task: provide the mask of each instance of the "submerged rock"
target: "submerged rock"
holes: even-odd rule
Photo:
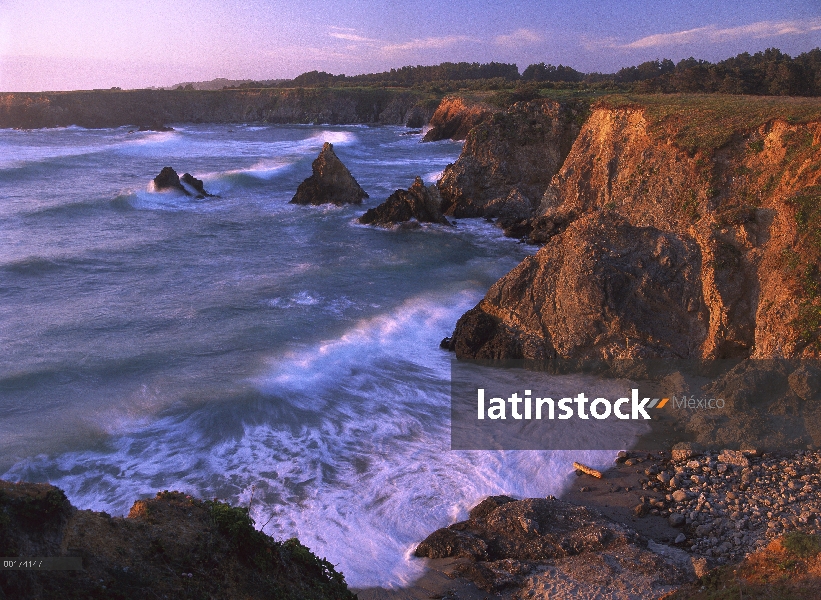
[[[449,221],[443,216],[440,209],[441,199],[435,186],[426,186],[420,177],[416,177],[412,186],[406,190],[397,190],[380,205],[367,211],[358,221],[363,224],[389,226],[399,223],[407,222],[413,219],[419,222],[426,222],[450,225]]]
[[[317,158],[312,162],[312,175],[304,180],[299,186],[295,195],[290,202],[295,204],[312,205],[319,205],[329,203],[337,205],[350,204],[360,204],[364,198],[369,198],[368,194],[363,190],[347,168],[335,154],[331,143],[325,142]]]
[[[198,198],[213,196],[205,190],[202,181],[185,172],[181,179],[172,167],[167,166],[153,179],[155,191],[172,190],[177,190],[188,196],[194,196]],[[185,185],[192,187],[195,193],[192,193]]]

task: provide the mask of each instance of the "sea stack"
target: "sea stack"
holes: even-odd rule
[[[174,190],[179,191],[188,196],[194,196],[199,199],[211,196],[204,188],[203,182],[186,172],[181,179],[172,167],[166,166],[161,171],[153,180],[155,191]],[[190,190],[194,190],[194,193]]]
[[[350,204],[360,204],[368,195],[359,185],[348,169],[335,154],[331,143],[325,142],[317,158],[312,162],[312,175],[303,181],[290,203],[318,205],[329,203],[337,205]]]
[[[420,177],[416,177],[412,186],[406,190],[397,190],[380,205],[367,211],[358,221],[363,224],[386,226],[391,226],[398,223],[407,222],[414,218],[417,222],[426,222],[450,225],[449,221],[442,215],[440,208],[441,198],[435,185],[426,186]]]

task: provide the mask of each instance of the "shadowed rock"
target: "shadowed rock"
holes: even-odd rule
[[[188,173],[186,173],[181,177],[181,182],[190,186],[196,190],[199,194],[201,195],[197,197],[212,196],[212,194],[208,193],[204,188],[203,181],[198,179],[194,177]]]
[[[187,192],[181,183],[178,175],[172,167],[166,166],[161,171],[153,180],[154,184],[155,190],[160,191],[171,189],[175,189],[184,193],[189,194]]]
[[[515,597],[570,597],[566,590],[575,587],[577,592],[596,590],[600,585],[599,566],[612,578],[617,578],[636,590],[637,594],[628,597],[655,597],[692,577],[692,571],[683,552],[670,556],[675,550],[659,545],[660,553],[648,551],[640,536],[634,530],[610,520],[599,512],[552,498],[517,500],[504,496],[489,497],[470,511],[469,519],[438,530],[426,538],[415,550],[415,556],[431,558],[460,558],[454,573],[471,581],[486,591],[497,592],[510,587],[545,587],[551,578],[573,578],[574,587],[567,585],[564,593],[524,594]],[[579,572],[579,565],[598,564],[590,573]],[[549,568],[554,570],[542,582],[537,574]],[[600,597],[593,594],[580,594],[580,597]]]
[[[172,167],[167,167],[163,168],[159,174],[153,179],[155,191],[173,190],[177,190],[188,196],[194,196],[198,199],[213,196],[205,190],[202,180],[198,179],[186,172],[181,179]],[[194,189],[197,194],[193,194],[186,187],[186,185]]]
[[[329,203],[337,205],[350,204],[360,204],[368,195],[359,185],[348,169],[335,154],[331,143],[325,142],[319,156],[312,162],[312,175],[303,181],[290,203],[308,205],[319,205]]]
[[[499,213],[505,205],[519,204],[519,197],[529,201],[515,211],[524,219],[533,217],[544,192],[569,152],[579,129],[574,108],[546,100],[515,103],[508,111],[492,114],[470,131],[458,160],[446,168],[438,184],[443,201],[442,209],[445,214],[460,218],[490,216],[487,211]],[[515,189],[515,200],[510,195]]]
[[[421,178],[417,177],[412,186],[407,190],[397,190],[384,202],[378,206],[367,211],[358,221],[363,224],[387,226],[408,221],[415,219],[419,222],[426,222],[450,225],[449,221],[443,216],[440,210],[441,199],[435,186],[425,186]]]

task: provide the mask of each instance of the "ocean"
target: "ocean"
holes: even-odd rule
[[[454,355],[438,348],[461,314],[479,302],[491,284],[536,250],[503,237],[500,230],[482,220],[459,220],[458,226],[392,230],[359,225],[356,218],[420,175],[430,184],[459,156],[461,142],[424,143],[403,127],[181,125],[171,132],[129,132],[128,128],[89,130],[75,127],[34,131],[0,130],[0,472],[2,479],[51,482],[65,490],[73,505],[124,516],[135,501],[168,489],[249,506],[258,527],[279,540],[295,536],[342,571],[351,587],[401,586],[421,573],[422,562],[410,556],[415,545],[434,530],[463,517],[484,496],[503,493],[519,497],[558,495],[571,483],[573,459],[603,467],[613,458],[609,452],[450,451],[450,362]],[[371,197],[361,206],[299,206],[287,204],[326,140]],[[216,197],[200,199],[152,191],[151,181],[165,165],[197,176]]]

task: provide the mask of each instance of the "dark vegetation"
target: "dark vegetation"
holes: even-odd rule
[[[317,71],[306,72],[290,80],[242,83],[238,88],[276,87],[285,88],[302,87],[392,87],[413,88],[435,93],[447,93],[460,90],[489,91],[506,90],[510,93],[526,95],[540,89],[594,92],[671,93],[707,93],[791,96],[821,96],[821,49],[815,49],[792,57],[774,48],[753,54],[743,53],[716,63],[690,58],[675,63],[668,59],[649,61],[608,74],[580,72],[569,66],[540,63],[529,65],[520,75],[516,64],[498,63],[444,63],[433,66],[407,66],[385,72],[349,76]]]
[[[330,562],[317,556],[295,538],[282,541],[271,538],[255,528],[248,508],[232,506],[217,500],[202,501],[180,492],[160,491],[155,498],[137,501],[126,519],[72,508],[63,491],[47,484],[0,482],[0,555],[10,557],[72,556],[82,558],[82,571],[0,571],[0,598],[77,599],[148,600],[158,598],[202,599],[207,598],[270,598],[280,600],[353,600],[357,597],[348,590],[344,577]]]

